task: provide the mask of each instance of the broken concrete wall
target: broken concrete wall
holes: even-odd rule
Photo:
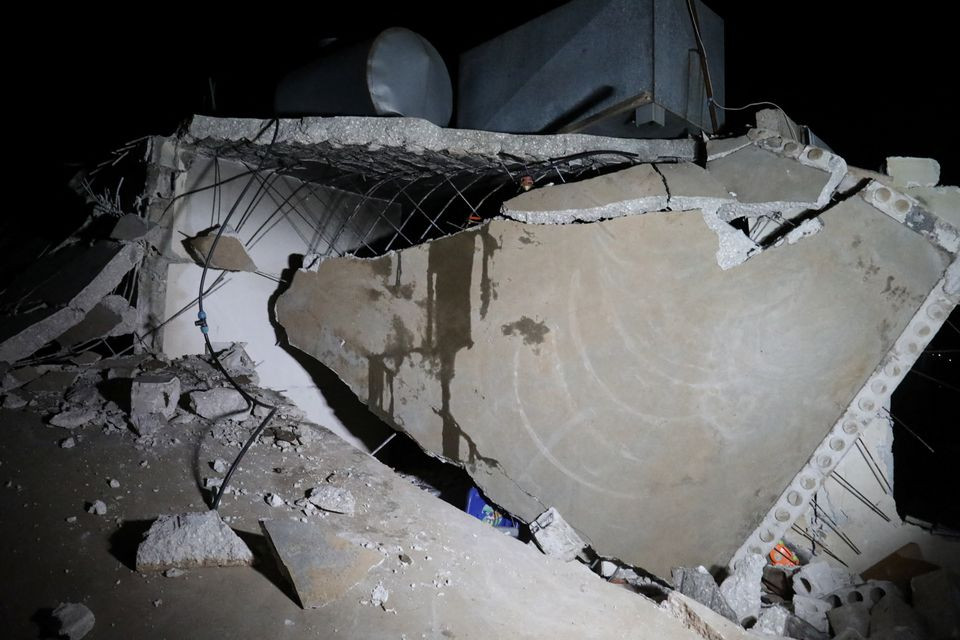
[[[727,559],[785,487],[893,344],[949,264],[949,255],[856,197],[840,203],[820,216],[827,232],[767,250],[727,272],[717,267],[717,238],[699,211],[631,215],[587,225],[534,226],[504,220],[373,260],[331,259],[296,275],[291,289],[280,298],[276,311],[293,344],[332,367],[377,414],[410,434],[428,450],[463,464],[492,498],[527,521],[552,505],[599,550],[665,575],[673,565],[711,564]]]
[[[236,162],[210,159],[182,150],[184,173],[177,191],[184,194],[226,180],[219,189],[206,189],[177,200],[157,221],[164,228],[165,240],[161,249],[166,258],[163,299],[149,301],[160,310],[155,317],[170,320],[159,330],[157,343],[170,358],[204,352],[203,336],[194,324],[196,309],[175,315],[197,298],[202,268],[181,241],[223,221],[235,202],[240,202],[230,226],[242,225],[236,235],[260,272],[225,273],[223,284],[205,296],[204,303],[211,335],[218,341],[244,341],[249,355],[256,362],[262,383],[269,388],[282,389],[305,411],[311,420],[326,425],[356,446],[364,446],[335,416],[309,373],[278,342],[277,332],[270,320],[270,298],[275,295],[287,269],[298,264],[304,254],[330,251],[343,252],[356,247],[365,233],[370,243],[390,227],[385,221],[361,217],[370,226],[345,225],[342,233],[334,240],[341,218],[362,204],[359,197],[342,191],[307,184],[293,178],[262,176],[269,186],[259,191],[260,177],[245,192],[247,167]],[[205,285],[212,286],[221,272],[210,269]],[[375,199],[365,204],[374,216],[373,206],[385,207],[386,203]],[[398,219],[399,210],[387,210],[384,217]]]
[[[919,526],[901,521],[893,495],[895,480],[892,451],[893,437],[892,420],[884,409],[880,414],[861,432],[858,445],[836,467],[836,475],[828,479],[817,492],[816,507],[811,503],[797,523],[802,531],[812,534],[818,542],[816,546],[794,531],[787,532],[785,539],[796,548],[808,551],[819,549],[819,556],[830,563],[837,562],[823,551],[824,547],[844,563],[851,573],[861,573],[906,544],[915,543],[927,561],[943,567],[960,566],[960,541],[946,536],[935,535]],[[867,507],[846,485],[861,493],[875,508]]]
[[[602,149],[650,160],[694,158],[694,144],[686,140],[618,140],[588,136],[518,136],[438,128],[424,121],[402,118],[313,118],[280,121],[275,138],[272,122],[197,117],[182,138],[155,138],[147,193],[152,199],[150,219],[161,226],[160,256],[151,258],[140,279],[140,331],[153,346],[172,356],[203,352],[202,336],[194,325],[195,310],[175,315],[197,297],[201,269],[183,245],[184,237],[192,237],[222,222],[248,182],[244,173],[257,168],[269,150],[268,164],[247,192],[230,226],[247,217],[238,235],[261,273],[227,273],[222,287],[204,300],[211,336],[218,341],[244,341],[266,387],[285,389],[312,420],[330,427],[356,446],[365,446],[337,419],[309,373],[277,343],[276,329],[270,324],[269,300],[281,287],[277,280],[305,254],[336,255],[370,244],[401,225],[399,206],[374,197],[364,197],[318,182],[308,183],[289,175],[271,176],[278,157],[302,169],[301,175],[313,176],[310,168],[334,166],[377,179],[387,171],[430,172],[452,167],[463,168],[473,163],[498,161],[502,153],[530,161]],[[210,286],[219,274],[213,270],[206,281]],[[260,192],[261,179],[267,179],[270,186]],[[219,190],[207,188],[219,181],[223,183]]]

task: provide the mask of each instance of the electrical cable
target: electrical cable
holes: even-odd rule
[[[247,393],[226,370],[210,340],[206,313],[203,307],[204,286],[210,263],[223,232],[252,184],[256,176],[262,169],[268,155],[278,137],[280,126],[280,119],[274,119],[275,129],[272,139],[264,153],[257,168],[250,172],[250,178],[223,220],[206,256],[201,276],[197,301],[198,307],[198,319],[194,324],[200,328],[206,348],[216,367],[233,387],[244,399],[248,406],[246,410],[250,412],[257,406],[268,409],[267,415],[251,434],[231,465],[218,490],[211,507],[214,511],[218,510],[220,503],[232,477],[243,457],[276,413],[279,407],[263,402]],[[265,131],[265,127],[257,137]]]

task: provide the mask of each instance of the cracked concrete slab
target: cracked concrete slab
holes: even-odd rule
[[[364,578],[371,569],[384,561],[384,556],[379,552],[369,550],[339,537],[328,527],[286,519],[274,520],[261,520],[260,525],[281,570],[294,588],[303,608],[319,608],[337,600]]]
[[[4,293],[5,318],[0,319],[0,362],[12,363],[27,357],[77,324],[118,285],[124,275],[138,263],[143,254],[143,248],[136,244],[122,244],[106,241],[100,241],[88,246],[77,244],[66,247],[38,262]]]
[[[668,194],[662,177],[653,165],[642,164],[627,169],[570,184],[556,184],[535,189],[520,195],[505,203],[503,207],[503,214],[518,221],[539,224],[563,224],[575,221],[591,221],[613,218],[633,213],[662,210],[667,207]]]
[[[947,267],[946,254],[858,198],[849,198],[821,214],[824,230],[795,244],[774,247],[725,272],[715,263],[716,238],[699,211],[660,213],[578,225],[529,225],[510,220],[495,220],[465,232],[370,260],[339,258],[324,260],[312,271],[299,271],[277,305],[277,316],[293,344],[332,368],[379,417],[408,433],[427,450],[463,465],[491,498],[527,522],[553,505],[598,551],[665,575],[672,566],[724,563],[800,468],[886,353]]]

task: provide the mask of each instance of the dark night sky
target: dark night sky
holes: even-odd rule
[[[30,49],[10,52],[17,87],[22,87],[21,117],[47,116],[51,125],[43,130],[45,163],[88,162],[128,139],[148,133],[168,133],[192,112],[210,111],[208,77],[215,78],[223,115],[268,115],[270,90],[285,68],[310,58],[325,37],[357,38],[394,25],[407,26],[425,35],[444,54],[453,72],[458,53],[561,2],[490,2],[462,6],[458,3],[411,3],[400,12],[356,2],[337,10],[251,10],[211,13],[180,12],[166,4],[151,22],[116,24],[117,15],[70,14],[38,31]],[[706,0],[726,21],[727,102],[731,107],[762,99],[778,103],[796,120],[809,126],[852,164],[879,170],[886,155],[930,155],[940,157],[945,182],[960,184],[960,164],[951,157],[959,139],[953,121],[958,111],[952,91],[955,36],[945,8],[888,13],[876,3],[822,2],[771,3]],[[732,125],[745,121],[744,117],[731,116]]]
[[[390,26],[405,26],[421,33],[441,51],[453,73],[458,53],[562,3],[493,1],[481,3],[406,3],[411,6],[387,11],[368,3],[349,3],[332,12],[327,2],[312,10],[266,6],[205,13],[165,4],[140,17],[58,9],[56,14],[23,19],[16,24],[25,43],[8,52],[8,98],[15,116],[8,118],[8,150],[17,150],[20,169],[34,189],[21,189],[26,201],[0,220],[0,236],[42,233],[55,225],[70,198],[64,183],[81,165],[102,159],[109,150],[145,134],[168,134],[193,112],[210,112],[209,79],[216,81],[220,115],[270,116],[271,88],[284,71],[313,57],[326,37],[361,38]],[[943,184],[960,184],[960,163],[957,159],[956,52],[955,23],[944,3],[899,3],[893,12],[876,2],[748,2],[704,0],[726,20],[726,102],[729,107],[757,101],[774,101],[800,123],[805,124],[851,164],[880,171],[887,155],[932,156],[941,162]],[[903,409],[914,428],[943,429],[943,416],[956,415],[957,394],[909,377],[900,394],[924,399]],[[943,494],[944,484],[958,485],[949,467],[914,451],[919,465],[941,470],[941,475],[921,481],[915,490]],[[930,375],[949,377],[957,384],[957,363],[926,362]],[[740,133],[753,116],[748,112],[728,117],[733,133]],[[957,437],[943,441],[940,459],[951,450],[960,455]],[[945,342],[938,348],[956,348],[959,332]],[[953,507],[954,526],[960,527],[959,507]],[[909,486],[906,476],[898,472],[898,486]],[[939,409],[924,409],[927,401],[940,403]],[[52,216],[36,226],[37,215]],[[901,437],[900,446],[914,446]]]

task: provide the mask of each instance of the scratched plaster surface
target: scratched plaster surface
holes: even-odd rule
[[[699,211],[661,212],[584,224],[542,226],[498,219],[467,231],[372,260],[335,258],[296,274],[291,287],[278,301],[277,312],[291,343],[329,366],[385,421],[407,432],[426,449],[462,464],[489,496],[526,521],[553,505],[601,554],[616,556],[665,576],[672,566],[725,563],[802,465],[898,335],[947,265],[945,253],[858,198],[849,199],[822,214],[823,231],[793,244],[772,248],[725,272],[716,265],[716,236]]]

